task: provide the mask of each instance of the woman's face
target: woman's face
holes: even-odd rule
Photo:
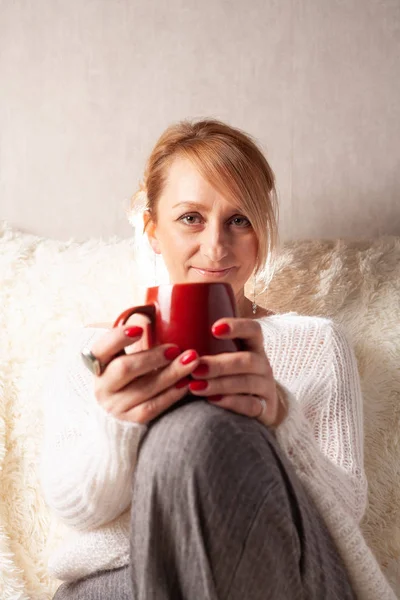
[[[243,294],[244,285],[253,272],[256,262],[258,243],[254,230],[240,208],[213,188],[189,160],[178,158],[171,165],[165,187],[157,205],[157,223],[149,222],[147,231],[150,243],[155,251],[162,254],[172,283],[197,282],[209,281],[230,283],[237,297]]]

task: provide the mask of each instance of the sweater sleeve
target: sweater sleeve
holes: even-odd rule
[[[44,439],[41,458],[41,481],[46,502],[59,518],[69,526],[82,531],[94,529],[113,520],[130,506],[132,477],[135,466],[139,444],[147,426],[119,420],[107,413],[99,406],[95,397],[93,376],[83,363],[79,352],[86,346],[90,346],[96,338],[104,334],[104,330],[82,329],[70,339],[55,361],[54,367],[50,370],[43,393],[44,427]]]
[[[299,472],[310,475],[331,492],[340,505],[358,524],[365,512],[367,497],[367,483],[363,463],[363,407],[358,370],[354,353],[340,327],[325,320],[325,327],[317,333],[319,340],[316,344],[320,349],[307,395],[299,399],[287,386],[286,391],[289,405],[288,416],[276,430],[278,441]]]

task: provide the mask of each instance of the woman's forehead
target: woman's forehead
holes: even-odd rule
[[[241,208],[240,203],[230,195],[229,190],[225,190],[219,189],[204,177],[196,166],[189,159],[183,158],[175,160],[170,166],[168,172],[164,188],[160,200],[165,199],[172,209],[180,205],[202,205],[206,208],[217,208],[232,209],[236,210]]]

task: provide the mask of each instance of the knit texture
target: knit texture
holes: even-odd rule
[[[289,415],[277,430],[278,441],[319,509],[329,528],[348,570],[354,589],[361,599],[396,598],[358,528],[366,506],[367,485],[363,465],[363,426],[362,401],[356,363],[353,352],[340,329],[327,319],[301,316],[293,313],[260,319],[266,350],[276,378],[285,388],[289,403]],[[59,358],[46,386],[45,399],[45,438],[42,456],[42,479],[45,496],[49,505],[72,531],[51,559],[49,567],[54,576],[67,581],[82,577],[94,571],[120,567],[129,561],[129,525],[130,487],[139,444],[146,427],[119,421],[98,407],[93,391],[93,378],[80,359],[79,350],[104,334],[104,329],[85,329],[77,332]]]

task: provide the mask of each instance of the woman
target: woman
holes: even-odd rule
[[[43,486],[49,505],[73,532],[50,562],[51,572],[65,581],[56,594],[56,600],[85,598],[202,600],[231,599],[382,599],[395,597],[364,540],[358,525],[365,510],[367,487],[363,466],[362,400],[355,357],[341,331],[328,319],[269,313],[245,296],[244,286],[271,256],[277,239],[274,176],[263,154],[247,135],[216,120],[172,125],[159,139],[149,159],[140,195],[145,197],[144,226],[152,249],[163,257],[172,282],[223,281],[232,284],[240,314],[238,319],[222,319],[213,325],[214,336],[244,339],[246,351],[204,357],[169,344],[148,349],[143,327],[136,324],[113,329],[106,326],[85,328],[70,344],[56,368],[47,391],[45,448],[43,454]],[[100,371],[94,376],[84,367],[78,352],[86,347]],[[179,401],[189,394],[202,400],[183,404]],[[120,353],[129,345],[133,352]]]

